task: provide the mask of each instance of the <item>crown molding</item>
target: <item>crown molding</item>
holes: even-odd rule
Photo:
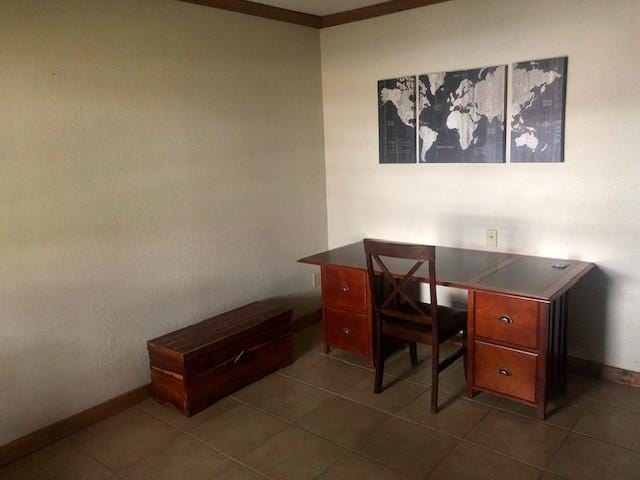
[[[360,8],[323,16],[318,16],[263,4],[247,0],[179,0],[184,2],[246,14],[319,29],[350,23],[412,9],[445,2],[451,0],[391,0]]]
[[[322,17],[277,7],[262,4],[246,0],[179,0],[184,2],[241,13],[264,18],[315,28],[320,28]]]
[[[337,13],[323,16],[322,15],[320,28],[325,28],[355,22],[399,12],[411,9],[442,3],[451,0],[392,0],[360,8]]]

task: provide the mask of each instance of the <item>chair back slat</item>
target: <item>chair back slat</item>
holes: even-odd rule
[[[435,246],[420,245],[369,239],[365,239],[364,244],[374,317],[377,323],[381,314],[417,323],[431,325],[433,331],[437,336],[437,306],[435,260]],[[428,263],[431,307],[428,313],[417,304],[405,290],[412,280],[414,275],[425,263]],[[403,275],[391,272],[383,259],[387,257],[409,260],[415,260],[415,264]],[[408,313],[399,307],[404,302],[410,306],[414,313]],[[376,264],[382,272],[381,276],[375,269]]]
[[[435,260],[435,246],[414,244],[399,242],[394,242],[372,239],[364,239],[365,250],[368,244],[371,249],[371,252],[381,256],[396,258],[421,260],[428,261]]]

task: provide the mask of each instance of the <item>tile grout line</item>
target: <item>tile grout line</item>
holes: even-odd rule
[[[238,458],[232,456],[224,452],[204,441],[190,432],[181,429],[161,418],[136,406],[139,410],[157,420],[172,428],[181,434],[185,435],[201,444],[207,448],[215,452],[229,460],[250,470],[269,480],[277,480],[247,464],[243,462]],[[279,432],[278,432],[269,438],[270,439],[276,436]]]
[[[324,388],[293,377],[289,377],[282,375],[284,377],[304,385],[315,388],[347,401],[349,401],[358,405],[366,407],[389,416],[433,431],[447,436],[460,441],[462,438],[430,426],[426,425],[420,423],[402,416],[362,402],[351,398],[343,394],[337,393]],[[411,400],[407,406],[412,403],[420,396],[430,389],[430,387],[421,386],[424,390],[419,393],[416,397]]]
[[[350,362],[349,360],[333,357],[329,354],[322,353],[314,351],[311,351],[304,354],[313,353],[324,358],[328,358],[330,360],[337,361],[350,366],[365,370],[371,373],[375,373],[375,368]],[[384,373],[384,375],[395,379],[401,379],[402,381],[423,387],[430,387],[430,385],[418,382],[409,378],[402,378],[400,375],[388,373]],[[392,362],[397,360],[403,355],[409,353],[405,348],[391,355],[385,362]],[[316,365],[312,365],[302,370],[304,372],[312,368]],[[432,357],[425,357],[421,360],[419,360],[418,364],[427,359]],[[284,376],[295,378],[295,377],[285,374],[281,374]],[[463,368],[460,364],[457,368]],[[277,371],[273,373],[281,373]]]
[[[298,421],[317,410],[324,401],[323,401],[315,408],[295,421],[290,421],[282,418],[268,411],[259,408],[237,398],[232,397],[237,401],[248,407],[252,408],[262,413],[287,423],[291,427],[295,427],[320,439],[333,444],[345,450],[345,454],[352,453],[361,456],[378,464],[393,470],[396,472],[401,473],[397,468],[373,458],[353,448],[322,436],[312,431],[297,423]],[[327,469],[339,461],[339,459],[329,465]],[[368,407],[369,406],[356,402],[352,402],[362,406]],[[269,438],[274,438],[279,432]],[[378,412],[382,414],[387,412]],[[338,397],[344,399],[346,398]]]
[[[336,361],[371,372],[375,372],[375,368],[351,362],[348,360],[336,357],[332,357],[330,353],[328,354],[311,351],[314,353],[324,358]],[[391,355],[388,359],[385,359],[385,362],[389,362],[394,361],[404,354],[407,350],[401,350]],[[391,374],[385,374],[396,378],[400,378],[398,376]],[[305,371],[313,367],[313,366],[306,368]]]
[[[282,376],[291,380],[323,391],[339,398],[349,401],[358,405],[366,407],[394,418],[408,422],[448,436],[454,439],[462,440],[467,436],[459,437],[450,433],[428,425],[423,424],[402,416],[362,402],[347,396],[343,394],[337,393],[306,381],[298,379],[294,377],[276,372]],[[490,405],[475,401],[464,396],[460,396],[450,390],[443,388],[444,392],[454,395],[456,399],[472,402],[488,408],[489,409],[472,430],[476,428],[480,423],[490,412],[494,407]],[[431,389],[431,386],[426,386],[422,384],[400,380],[420,387],[424,389],[417,397],[412,400],[409,404],[413,403],[417,398]],[[526,418],[528,417],[510,412],[505,412]],[[393,377],[397,379],[400,377]]]
[[[547,471],[550,467],[558,454],[562,449],[562,448],[565,444],[571,433],[571,431],[565,431],[565,434],[557,449],[551,457],[544,467],[544,471]]]
[[[574,431],[564,427],[545,423],[547,426],[561,430],[566,431],[565,437],[549,463],[545,468],[541,467],[492,449],[471,440],[467,438],[493,410],[499,411],[508,414],[534,421],[537,421],[537,419],[501,408],[494,405],[490,405],[460,396],[456,395],[457,398],[481,404],[489,409],[476,425],[463,437],[459,437],[424,424],[412,420],[353,399],[344,395],[296,378],[278,371],[273,373],[275,373],[284,378],[287,378],[296,382],[327,393],[333,396],[379,412],[393,418],[410,423],[447,436],[459,442],[453,450],[443,457],[442,461],[450,455],[464,441],[480,448],[516,462],[532,467],[543,472],[551,472],[548,469],[567,439],[570,433],[575,433],[584,437],[592,438],[599,441],[637,453],[632,449],[620,446],[604,440]],[[299,419],[294,421],[290,421],[269,412],[261,409],[230,394],[231,398],[246,406],[284,422],[290,426],[294,426],[321,439],[336,445],[350,452],[361,456],[395,471],[399,472],[396,468],[374,459],[359,451],[323,437],[302,427],[296,423]],[[264,476],[264,474],[237,460],[233,457],[224,454],[222,455]],[[417,398],[431,388],[427,386],[406,380],[401,380],[424,388],[424,391],[419,394]],[[371,372],[369,368],[351,364],[350,362],[332,358],[332,360],[336,360],[362,369]],[[188,435],[211,448],[211,446],[203,442],[196,437]],[[330,357],[324,354],[313,353],[323,357]],[[397,379],[397,376],[386,374],[390,377]],[[338,461],[337,460],[327,467],[327,469]],[[218,449],[213,448],[216,452],[221,453]],[[430,476],[437,466],[429,473]],[[318,408],[314,408],[310,413]],[[456,393],[448,391],[447,393]]]
[[[463,438],[460,443],[465,442],[487,451],[498,455],[516,462],[521,463],[534,468],[541,470],[542,474],[540,475],[542,476],[546,470],[545,469],[518,458],[493,449],[479,443],[469,438],[474,431],[479,428],[480,424],[492,413],[492,411],[498,410],[494,406],[486,405],[488,408],[488,410],[482,418]]]
[[[546,472],[546,469],[538,465],[532,464],[525,460],[519,458],[493,449],[487,446],[474,441],[469,439],[464,439],[459,443],[467,443],[477,447],[483,450],[494,454],[508,459],[520,464],[522,464],[536,469],[542,472]]]
[[[547,467],[543,468],[543,471],[553,473],[548,469],[571,434],[575,434],[584,437],[605,443],[614,447],[620,448],[635,454],[640,455],[640,450],[636,450],[632,448],[626,447],[597,437],[554,425],[544,424],[549,426],[567,432],[561,443],[559,448],[553,455],[552,459]],[[485,450],[498,454],[502,456],[536,468],[541,470],[541,467],[492,449],[484,445],[474,441],[467,437],[479,426],[481,422],[478,423],[462,440],[477,446]],[[535,421],[537,419],[528,417],[512,412],[507,411],[490,406],[487,406],[492,410],[496,410],[501,412]],[[483,420],[490,414],[490,410],[483,418]]]
[[[578,423],[584,412],[582,412],[572,427],[568,428],[550,424],[547,425],[567,432],[558,450],[554,455],[546,468],[541,469],[540,467],[491,449],[477,443],[467,438],[493,410],[501,411],[507,414],[513,415],[535,421],[536,419],[493,405],[488,405],[482,402],[475,401],[462,396],[456,395],[456,397],[483,405],[489,409],[473,428],[462,437],[458,437],[454,435],[395,414],[353,399],[339,393],[333,391],[296,378],[290,375],[284,374],[279,371],[275,373],[283,377],[327,393],[333,396],[379,412],[393,418],[410,423],[447,436],[457,440],[457,444],[431,471],[428,475],[432,473],[440,463],[460,447],[463,441],[475,445],[484,450],[494,453],[522,464],[524,464],[545,472],[550,472],[549,467],[568,438],[570,433],[575,433],[584,437],[592,438],[635,453],[635,450],[617,445],[573,430]],[[325,438],[306,429],[296,423],[300,419],[293,421],[289,421],[271,413],[258,408],[251,404],[243,401],[230,394],[231,398],[246,406],[277,419],[285,422],[288,426],[293,426],[324,440],[334,444],[346,450],[345,454],[316,476],[320,475],[329,468],[350,452],[359,455],[372,461],[377,464],[390,468],[394,471],[399,472],[396,468],[369,457],[354,449]],[[264,474],[245,464],[209,445],[198,438],[171,425],[175,429],[190,436],[218,453],[240,465],[244,466],[257,473],[264,476]],[[371,372],[371,368],[355,364],[345,360],[333,358],[328,355],[314,351],[313,353],[319,356],[333,360]],[[430,389],[430,387],[410,380],[399,380],[419,386],[425,389],[418,396]],[[140,409],[145,413],[152,416],[160,421],[167,423],[150,413]],[[391,374],[385,374],[390,377],[396,379],[401,377]],[[591,400],[604,404],[609,405],[608,403],[585,397]],[[402,355],[403,351],[400,351],[396,358]],[[318,408],[314,408],[311,413]],[[456,393],[449,391],[448,393]]]
[[[457,440],[456,446],[441,459],[428,474],[429,475],[450,455],[459,448],[463,441],[477,446],[482,449],[499,455],[540,470],[539,466],[530,464],[517,458],[493,450],[466,438],[482,421],[493,410],[498,410],[491,406],[485,405],[488,409],[484,416],[480,420],[464,437],[460,438],[403,417],[394,414],[390,414],[385,411],[370,407],[369,405],[353,400],[325,389],[319,388],[313,385],[290,378],[298,382],[330,393],[337,397],[380,412],[391,417],[435,431],[438,433],[444,434]],[[260,412],[284,422],[290,427],[293,426],[313,435],[316,437],[334,444],[346,450],[345,453],[315,477],[319,476],[342,458],[350,452],[363,457],[375,463],[391,469],[395,472],[402,473],[394,467],[374,459],[359,451],[323,437],[297,424],[297,421],[290,421],[256,407],[235,397],[229,396],[239,403]],[[152,413],[145,410],[136,405],[135,408],[157,420],[169,426],[178,432],[186,435],[226,458],[266,478],[271,478],[271,477],[236,458],[221,451],[187,431],[181,429],[158,417]],[[123,478],[118,472],[114,472],[106,466],[107,470],[111,472],[119,478]],[[542,469],[542,472],[550,471],[547,468]],[[276,436],[279,432],[270,437],[270,439]],[[557,456],[557,451],[552,460]],[[513,414],[510,411],[505,413]],[[587,434],[582,436],[590,437]],[[568,436],[562,441],[564,442]]]
[[[350,453],[360,456],[377,464],[387,468],[395,472],[404,477],[408,477],[401,470],[376,458],[371,457],[370,455],[357,449],[357,447],[350,447],[326,438],[312,431],[308,430],[303,426],[295,424],[295,426],[317,437],[330,442],[345,449]],[[382,427],[383,421],[369,433],[372,434]],[[408,422],[417,425],[415,426],[423,427],[423,425],[412,422]],[[404,419],[401,417],[394,417],[397,419]],[[389,416],[393,417],[392,415],[386,414]],[[358,405],[364,405],[358,403]],[[386,413],[385,411],[380,413]]]
[[[601,384],[597,389],[587,394],[580,395],[575,393],[575,396],[579,397],[602,404],[613,406],[631,413],[640,414],[640,412],[635,410],[626,408],[625,406],[618,403],[608,402],[591,397],[599,391],[602,386]],[[371,372],[376,370],[373,368],[350,362],[349,360],[333,357],[329,354],[312,350],[304,353],[311,353],[359,368],[364,369]],[[399,375],[386,373],[383,375],[395,378],[400,378],[404,381],[413,384],[421,386],[426,386],[430,388],[430,386],[416,381],[409,378],[403,378]],[[404,354],[408,354],[408,350],[402,349],[390,356],[386,361],[394,361]],[[533,418],[526,415],[511,411],[497,406],[491,405],[494,408],[505,411],[510,413],[528,418]],[[599,380],[606,385],[610,384],[615,385],[620,385],[613,382],[609,382],[605,380]],[[559,428],[567,429],[569,428],[550,424]],[[424,356],[423,360],[432,358]],[[306,370],[314,367],[308,367]]]
[[[467,434],[463,440],[479,447],[483,449],[500,455],[507,458],[529,465],[545,472],[555,458],[558,453],[571,432],[570,430],[543,422],[533,418],[527,417],[523,415],[501,409],[494,406],[489,406],[490,410],[485,415]],[[485,445],[479,443],[471,439],[470,437],[474,431],[478,429],[483,420],[490,415],[493,411],[497,411],[508,415],[512,415],[535,422],[539,422],[547,426],[564,432],[565,434],[557,450],[553,455],[548,464],[544,467],[532,464],[526,461],[493,449]]]
[[[326,388],[281,372],[277,371],[276,374],[294,381],[323,391],[356,404],[364,406],[385,414],[409,421],[447,435],[457,438],[461,438],[447,432],[441,431],[436,428],[413,421],[409,419],[354,399],[343,394],[335,392]],[[499,409],[492,405],[469,398],[464,395],[460,395],[451,389],[446,387],[440,386],[441,391],[454,396],[454,398],[469,402],[492,409]],[[431,389],[431,385],[428,385],[404,379],[400,377],[385,373],[384,375],[391,377],[395,380],[394,384],[398,382],[404,382],[421,388],[424,390],[414,399],[410,403],[414,401],[421,395],[425,393]],[[524,415],[500,409],[501,411],[525,418],[531,418]]]
[[[261,409],[230,394],[231,398],[251,408],[285,422],[292,426],[311,434],[321,439],[329,442],[346,450],[390,469],[396,472],[401,473],[397,468],[375,459],[360,451],[348,446],[326,438],[312,431],[297,423],[298,421],[317,410],[324,401],[323,401],[315,408],[295,421],[290,421],[282,418],[268,411]],[[307,382],[305,382],[278,372],[274,372],[286,378],[296,382],[319,390],[329,394],[333,397],[348,401],[362,407],[368,408],[384,415],[413,424],[422,428],[426,428],[437,433],[443,434],[457,440],[458,438],[447,433],[429,427],[401,416],[396,415],[380,409],[352,399],[343,395]],[[423,394],[425,392],[421,392],[416,398]],[[378,425],[374,431],[382,425]]]
[[[424,476],[422,480],[428,480],[428,478],[432,476],[439,466],[444,463],[446,459],[450,457],[452,455],[459,449],[461,444],[462,444],[462,440],[459,440],[455,447],[453,448],[437,462],[436,463],[430,471]]]
[[[80,448],[78,444],[77,448],[79,451],[86,455],[100,465],[110,472],[118,478],[123,478],[118,474],[120,473],[110,468],[92,455],[88,452],[86,452]],[[76,448],[76,446],[73,447]]]
[[[575,431],[575,427],[586,411],[582,411],[571,427],[567,427],[546,422],[533,417],[498,406],[485,403],[459,395],[449,390],[447,393],[451,393],[462,399],[485,406],[489,409],[473,428],[462,437],[455,448],[444,457],[442,461],[452,454],[464,441],[485,450],[511,460],[531,467],[541,472],[541,477],[546,472],[552,473],[549,468],[572,433],[597,440],[635,453],[640,453],[632,448],[621,446],[605,440]],[[565,435],[557,450],[545,467],[541,467],[492,449],[473,441],[468,438],[472,433],[492,411],[496,411],[541,423],[555,429],[564,431]],[[393,417],[446,435],[456,439],[460,438],[437,429],[380,409],[353,399],[286,374],[282,374],[282,376],[306,385],[323,390],[345,400],[367,407]],[[592,398],[594,392],[584,395],[575,395],[577,397],[618,408],[626,412],[635,413],[633,410],[629,410],[614,403],[610,403]],[[385,373],[385,375],[412,384],[428,389],[432,387],[409,379],[403,379],[397,375]],[[371,368],[361,366],[342,359],[333,358],[325,354],[319,354],[325,357],[345,363],[355,367],[363,368],[370,372]],[[405,351],[400,351],[393,360],[397,359]],[[429,477],[437,466],[429,473]],[[357,454],[362,454],[356,451]]]
[[[324,388],[277,371],[274,373],[298,383],[329,393],[330,395],[379,412],[385,415],[447,436],[457,440],[456,445],[430,471],[425,478],[430,477],[442,462],[460,448],[463,442],[476,446],[482,449],[531,467],[541,470],[541,467],[491,449],[475,442],[468,438],[493,410],[539,422],[537,419],[496,405],[491,405],[455,394],[455,398],[459,398],[485,406],[487,410],[479,421],[464,436],[460,437],[381,409]],[[321,475],[347,455],[353,453],[400,473],[396,468],[372,458],[354,449],[340,444],[306,429],[296,423],[300,419],[293,421],[289,421],[230,395],[229,397],[241,404],[286,423],[288,428],[293,426],[346,450],[344,454],[318,474],[314,478]],[[589,438],[636,454],[640,451],[627,447],[587,434],[576,431],[576,427],[585,414],[586,408],[580,414],[571,427],[564,427],[543,422],[548,426],[567,431],[565,436],[546,467],[542,469],[542,475],[546,472],[554,473],[549,469],[568,440],[569,436],[573,433],[579,436]],[[236,458],[221,451],[187,431],[175,426],[167,421],[142,408],[138,404],[132,407],[167,425],[174,430],[195,440],[225,458],[263,477],[271,479],[271,477]],[[115,471],[105,465],[88,452],[83,451],[81,442],[73,447],[90,458],[110,472],[113,478],[123,479],[122,473],[132,466],[144,461],[149,455],[145,456],[119,471]],[[593,392],[583,395],[576,395],[588,401],[616,408],[627,413],[639,414],[616,403],[611,403],[591,397],[601,389],[599,388]],[[331,357],[325,354],[313,351],[309,353],[340,362],[370,372],[371,368],[365,366],[354,364],[346,360]],[[392,374],[384,375],[425,389],[416,399],[432,387]],[[398,359],[406,351],[400,351],[391,361]],[[280,433],[278,432],[269,437],[268,441]],[[309,414],[318,409],[316,406]],[[456,393],[449,390],[447,393]],[[414,403],[414,398],[409,404]]]
[[[587,400],[603,405],[605,405],[617,408],[626,412],[629,413],[635,414],[640,416],[640,410],[638,410],[630,409],[618,403],[606,402],[605,401],[596,399],[589,396],[584,398],[588,399]]]
[[[332,462],[328,465],[321,471],[317,474],[313,476],[313,480],[318,478],[326,472],[334,465],[351,453],[352,453],[350,450],[346,449],[339,458]],[[302,429],[305,431],[307,430]]]
[[[229,397],[241,404],[245,406],[253,409],[259,412],[267,415],[284,422],[291,426],[296,422],[286,419],[266,410],[260,408],[239,398],[229,394]]]
[[[317,407],[293,422],[282,418],[268,411],[261,409],[234,397],[234,399],[246,406],[277,419],[284,421],[291,427],[295,427],[313,435],[316,437],[329,442],[350,452],[364,457],[378,464],[399,472],[396,468],[371,457],[353,448],[322,436],[312,431],[297,423],[298,421],[317,410],[324,401],[321,402]],[[353,402],[360,406],[371,408],[358,402]],[[339,396],[333,395],[344,400],[349,400]],[[386,412],[375,410],[381,413],[383,413],[389,416]]]
[[[572,432],[569,432],[565,437],[561,443],[559,448],[557,450],[552,456],[545,468],[545,472],[548,472],[553,474],[554,472],[550,469],[555,461],[558,457],[562,449],[568,441],[569,437]]]
[[[580,436],[600,441],[609,445],[627,450],[640,455],[640,449],[636,449],[629,447],[624,446],[602,438],[592,435],[587,434],[576,430],[575,429],[584,415],[587,411],[586,407],[580,414],[578,418],[573,425],[569,430],[569,434],[567,437],[572,433]],[[634,412],[615,405],[585,397],[585,401],[592,401],[603,405],[612,406],[627,413],[631,413],[640,416],[640,414]]]
[[[529,420],[533,420],[541,423],[550,427],[570,432],[572,427],[566,427],[550,423],[545,420],[540,420],[534,416],[529,416],[525,414],[517,412],[512,411],[507,408],[502,407],[496,405],[490,407],[495,410],[500,412],[505,413]]]
[[[493,412],[491,411],[497,411],[517,416],[531,420],[535,420],[512,412],[505,411],[490,405],[485,405],[489,409],[480,420],[461,440],[461,444],[465,442],[487,451],[509,459],[529,466],[535,468],[543,473],[547,471],[546,468],[535,465],[524,460],[496,450],[475,441],[470,438],[473,432],[478,429],[483,420]],[[559,450],[566,439],[571,432],[567,432],[567,434],[560,445]],[[556,428],[560,428],[550,425],[548,425]],[[554,456],[557,454],[557,451]]]
[[[139,463],[144,460],[147,456],[144,456],[138,460],[133,462],[118,470],[112,468],[106,465],[92,454],[92,453],[83,449],[83,444],[87,442],[77,442],[70,440],[75,450],[90,458],[98,464],[105,468],[109,472],[113,475],[106,480],[111,480],[114,476],[119,479],[124,479],[124,477],[120,474],[127,469]],[[88,430],[92,426],[89,426],[75,433],[79,433],[83,431]],[[137,404],[129,408],[134,408],[143,411],[137,406],[140,404]],[[65,439],[61,439],[51,444],[53,445],[64,440]],[[174,427],[171,427],[175,430],[178,430]],[[73,435],[71,436],[66,438],[71,438]],[[109,420],[106,419],[102,421]]]
[[[241,404],[259,412],[281,421],[287,423],[288,427],[295,427],[320,439],[333,444],[345,450],[344,455],[351,453],[361,456],[378,464],[393,470],[394,471],[400,473],[396,468],[372,458],[352,448],[321,436],[314,432],[307,429],[293,421],[288,420],[278,416],[270,412],[259,408],[230,394],[229,397]],[[271,480],[275,480],[268,476],[264,473],[244,463],[239,459],[223,452],[188,431],[179,428],[145,410],[135,406],[135,408],[139,408],[141,411],[159,421],[170,426],[177,431],[190,437],[196,440],[207,447],[229,459]],[[265,442],[272,439],[284,430],[282,430],[270,436]],[[339,461],[341,457],[330,464],[327,469]],[[259,446],[244,455],[247,455],[261,447]],[[315,407],[309,414],[316,410]]]
[[[583,433],[575,431],[571,431],[570,434],[572,433],[579,436],[595,440],[609,445],[615,447],[628,451],[640,456],[640,451],[632,448],[623,446],[604,439]]]
[[[490,414],[494,408],[488,405],[488,409],[478,423],[473,427],[463,436],[462,440],[468,440],[468,438],[479,426]]]

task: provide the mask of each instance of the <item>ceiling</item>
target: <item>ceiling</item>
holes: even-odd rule
[[[355,9],[380,3],[384,0],[253,0],[259,3],[319,16],[323,16]]]

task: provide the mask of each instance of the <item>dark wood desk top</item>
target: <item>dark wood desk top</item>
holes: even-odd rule
[[[436,246],[436,274],[439,285],[504,293],[547,301],[551,301],[566,291],[591,269],[594,265],[588,262],[548,258],[515,254]],[[298,262],[317,265],[329,265],[366,270],[366,263],[363,242],[358,242],[300,259]],[[388,259],[387,265],[393,274],[403,275],[410,269],[414,262],[398,259]],[[428,271],[425,264],[414,274],[418,280],[428,282]],[[564,269],[554,268],[554,265],[567,265]]]

